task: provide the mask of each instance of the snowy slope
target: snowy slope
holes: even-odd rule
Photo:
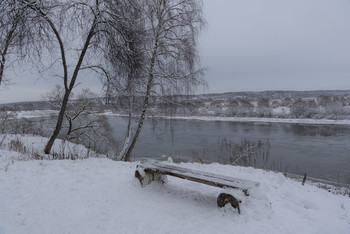
[[[93,158],[73,161],[65,160],[24,160],[19,153],[1,149],[0,156],[0,234],[35,233],[190,233],[276,233],[320,234],[325,233],[350,234],[350,198],[333,194],[309,185],[302,186],[300,182],[287,179],[281,174],[254,169],[213,164],[208,165],[196,164],[182,164],[183,167],[191,168],[260,182],[260,187],[252,189],[250,197],[245,197],[241,191],[230,190],[234,195],[242,200],[240,216],[236,210],[216,208],[216,198],[222,189],[170,177],[167,184],[154,183],[144,188],[140,187],[139,183],[133,176],[137,163],[116,162],[105,158]]]
[[[0,134],[0,149],[13,149],[13,151],[18,151],[23,153],[14,157],[11,153],[10,156],[7,154],[0,155],[0,161],[6,159],[28,160],[33,158],[33,155],[37,155],[39,158],[52,159],[52,155],[49,156],[42,153],[45,146],[49,139],[44,137],[39,136],[27,135],[6,135]],[[94,157],[105,157],[104,155],[100,155],[88,149],[84,146],[59,139],[57,139],[51,150],[51,154],[59,155],[65,158],[72,158],[81,159],[93,156]]]

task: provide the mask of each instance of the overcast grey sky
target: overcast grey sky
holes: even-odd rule
[[[208,22],[208,31],[204,33],[201,41],[202,61],[209,69],[206,76],[209,83],[209,92],[223,92],[247,90],[257,91],[266,90],[307,90],[330,89],[350,89],[350,1],[346,0],[214,0],[204,0],[206,17]]]
[[[202,64],[208,68],[206,79],[209,85],[208,92],[252,91],[273,90],[303,90],[350,89],[350,0],[204,0],[204,13],[209,26],[202,34],[200,40],[200,48],[202,60]],[[40,100],[42,94],[53,88],[58,79],[48,76],[36,80],[37,75],[25,70],[8,76],[14,84],[5,88],[0,86],[0,103],[31,100]],[[96,91],[100,90],[100,85],[90,77],[87,86]],[[89,78],[81,76],[80,81]]]

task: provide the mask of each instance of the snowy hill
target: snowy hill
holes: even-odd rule
[[[271,233],[326,234],[331,233],[350,234],[350,197],[336,195],[310,185],[302,186],[300,182],[285,178],[282,174],[249,168],[227,166],[216,164],[182,164],[183,167],[251,180],[259,182],[260,186],[252,190],[249,197],[245,197],[241,191],[229,190],[237,197],[242,200],[240,216],[236,210],[228,208],[220,209],[216,208],[216,198],[222,189],[170,177],[167,184],[153,183],[143,189],[133,176],[137,163],[116,162],[106,158],[91,158],[80,160],[32,160],[26,155],[3,148],[0,152],[0,234],[39,233]],[[23,137],[26,147],[38,147],[46,139],[37,137]],[[82,146],[78,147],[80,154],[85,150]]]
[[[276,118],[283,119],[287,118],[298,119],[330,119],[337,120],[350,119],[350,90],[321,90],[319,91],[275,91],[218,93],[195,95],[178,95],[161,97],[157,96],[151,96],[149,103],[151,111],[155,116],[172,116],[233,117]],[[119,114],[128,114],[129,108],[128,96],[114,96],[114,97],[91,99],[93,108],[96,112],[115,111]],[[47,102],[41,100],[37,102],[25,102],[5,104],[0,104],[0,111],[10,109],[16,111],[25,111],[46,110],[53,107]],[[143,96],[138,96],[134,101],[142,106]]]

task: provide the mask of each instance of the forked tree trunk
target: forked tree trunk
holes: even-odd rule
[[[77,64],[73,73],[72,78],[70,82],[69,87],[67,87],[68,85],[67,79],[65,79],[65,92],[61,107],[57,121],[55,129],[46,146],[44,150],[45,154],[50,154],[54,141],[56,140],[61,130],[65,113],[70,95],[72,90],[74,87],[79,71],[85,55],[88,49],[91,40],[94,35],[95,28],[96,26],[94,21],[92,26],[87,37],[83,48],[81,53]],[[63,52],[61,51],[62,54],[64,54],[64,50]],[[60,41],[59,39],[60,43],[62,43],[61,39]],[[63,43],[61,48],[63,49]],[[57,34],[58,36],[58,32],[56,30]]]
[[[70,94],[70,91],[66,91],[63,99],[61,107],[56,124],[55,130],[54,131],[45,147],[44,152],[46,154],[50,154],[54,141],[56,140],[59,134],[62,127],[62,125],[65,113],[69,98]]]
[[[42,9],[35,4],[24,1],[28,8],[32,9],[36,13],[38,14],[38,17],[42,17],[52,31],[58,43],[62,61],[63,74],[64,86],[65,91],[61,106],[54,131],[45,147],[44,152],[46,154],[50,154],[53,145],[59,134],[61,130],[70,95],[75,85],[76,80],[86,53],[90,45],[90,41],[95,34],[96,25],[98,20],[96,14],[88,34],[86,38],[77,63],[76,65],[70,81],[70,83],[68,79],[68,68],[65,54],[65,50],[63,41],[59,32],[54,23],[51,19],[46,13],[42,11]],[[99,2],[96,0],[96,7],[98,7]]]

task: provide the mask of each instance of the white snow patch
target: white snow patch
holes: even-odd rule
[[[18,118],[32,118],[45,117],[53,115],[57,115],[58,113],[58,111],[52,110],[35,110],[33,111],[20,111],[16,112]]]
[[[288,119],[274,118],[252,117],[209,117],[195,116],[183,117],[178,116],[174,117],[162,117],[160,118],[179,119],[192,120],[213,121],[219,121],[240,122],[247,122],[268,123],[289,123],[310,124],[316,124],[325,125],[329,124],[336,125],[350,125],[350,120],[341,120],[319,119]]]
[[[216,121],[239,122],[245,122],[268,123],[296,123],[300,124],[323,125],[350,125],[350,120],[343,120],[321,119],[308,119],[286,118],[275,118],[253,117],[222,117],[214,116],[216,117],[208,116],[152,116],[152,118],[176,119],[190,120],[211,121]],[[126,117],[127,115],[120,114],[116,114],[111,112],[105,112],[104,115],[117,116],[122,117]]]
[[[290,115],[290,107],[280,106],[277,107],[272,109],[272,113],[276,115],[276,114],[283,115]]]

